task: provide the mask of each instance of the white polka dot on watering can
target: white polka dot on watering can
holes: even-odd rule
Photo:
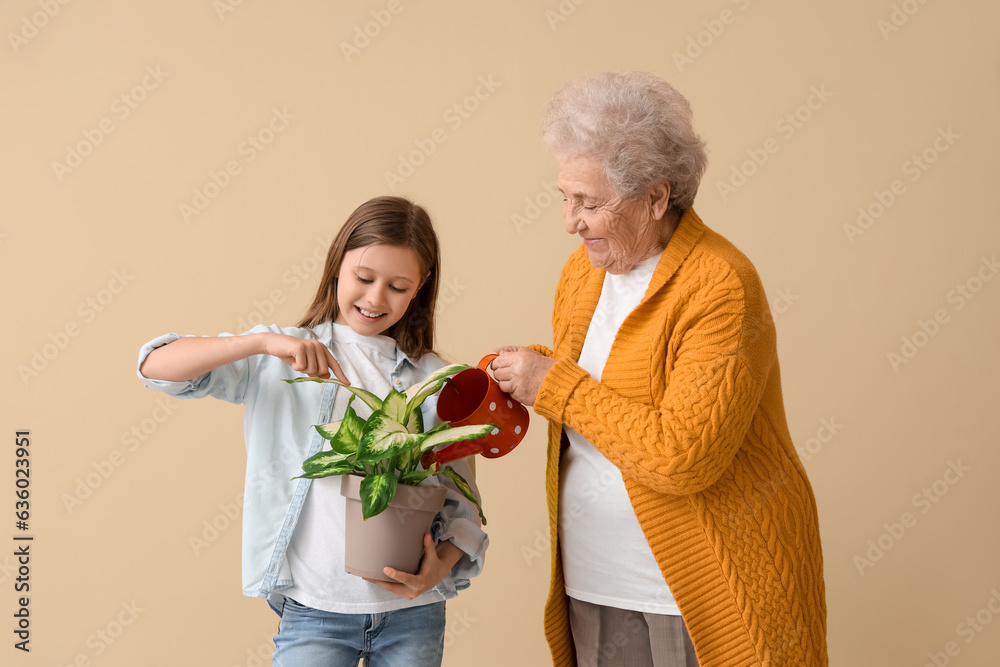
[[[489,407],[490,411],[495,411],[497,406],[495,402],[491,402]]]
[[[496,428],[491,431],[491,435],[497,435],[499,432],[499,428]]]
[[[521,430],[521,426],[517,425],[514,430],[515,434],[520,434],[522,429]]]
[[[512,401],[508,400],[507,403],[507,407],[509,408],[513,408],[513,404]]]
[[[494,454],[499,454],[500,452],[501,451],[497,448],[492,448],[491,447],[490,452]]]

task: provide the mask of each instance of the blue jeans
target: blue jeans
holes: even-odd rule
[[[345,614],[317,610],[303,605],[290,598],[285,598],[278,633],[274,640],[273,667],[356,667],[363,657],[366,667],[439,667],[442,661],[446,615],[445,601],[388,612],[369,614]]]

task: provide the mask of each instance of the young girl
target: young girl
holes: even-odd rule
[[[339,378],[380,395],[415,384],[445,363],[433,352],[433,316],[439,281],[439,247],[429,217],[422,208],[402,198],[380,197],[362,204],[351,215],[330,246],[320,287],[303,320],[294,328],[259,326],[244,334],[204,337],[158,336],[140,351],[138,373],[146,385],[182,399],[211,396],[244,406],[247,461],[243,530],[243,593],[265,598],[281,617],[273,657],[275,666],[356,665],[361,657],[367,665],[439,665],[443,650],[445,602],[481,571],[488,542],[475,507],[440,475],[429,481],[448,485],[447,503],[434,522],[419,572],[414,575],[386,569],[395,582],[373,582],[345,573],[343,559],[344,504],[339,477],[289,480],[301,473],[301,463],[326,443],[311,426],[343,418],[349,393],[330,383],[289,385],[279,380],[307,376]],[[421,406],[428,430],[436,421],[435,396]],[[474,484],[466,461],[456,461],[455,470]],[[368,417],[367,406],[353,403],[361,418]]]

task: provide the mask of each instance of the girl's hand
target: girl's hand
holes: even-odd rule
[[[280,334],[269,333],[264,335],[263,346],[263,352],[276,357],[296,370],[311,377],[330,378],[330,369],[340,382],[350,385],[340,365],[325,344],[317,340],[302,339],[291,336]]]
[[[463,552],[450,541],[444,541],[435,548],[430,533],[424,535],[424,554],[419,571],[415,574],[401,572],[390,567],[384,568],[384,573],[399,583],[368,579],[364,579],[407,600],[411,600],[430,590],[440,583],[462,556]]]
[[[543,355],[528,348],[517,346],[504,346],[495,351],[499,356],[489,364],[500,389],[522,404],[528,406],[533,406],[545,376],[557,360]]]

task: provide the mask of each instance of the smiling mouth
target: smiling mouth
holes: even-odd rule
[[[385,315],[385,313],[377,313],[363,309],[357,306],[355,306],[356,309],[364,318],[372,320],[376,320]]]

